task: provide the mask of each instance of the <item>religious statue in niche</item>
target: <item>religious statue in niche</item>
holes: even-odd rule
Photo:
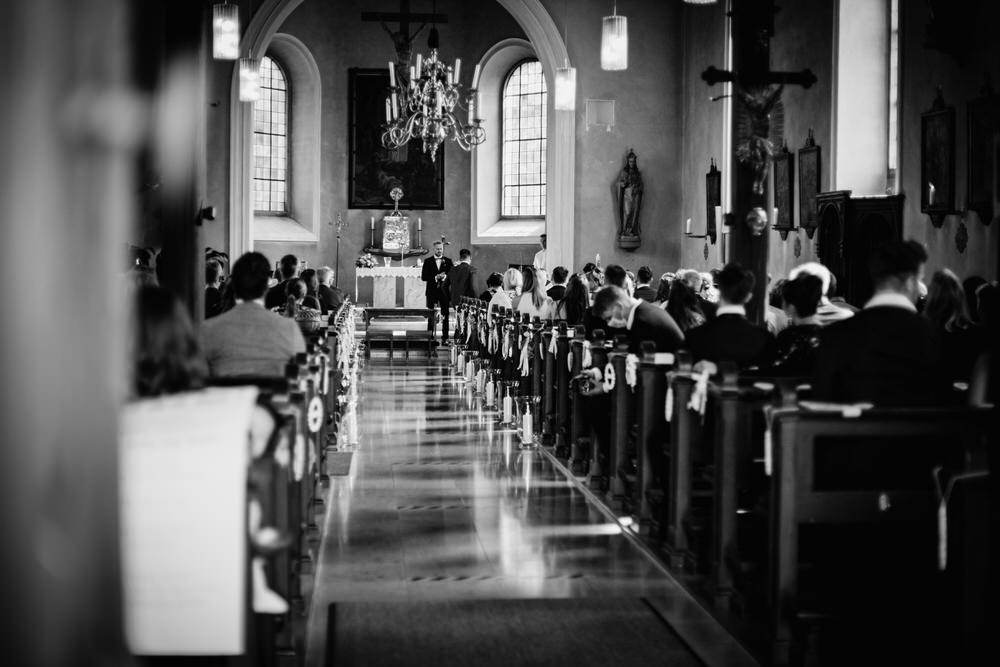
[[[625,165],[619,177],[616,190],[618,221],[618,234],[617,245],[623,249],[636,249],[641,245],[639,216],[641,211],[643,188],[642,178],[638,168],[636,155],[631,148],[625,158]]]

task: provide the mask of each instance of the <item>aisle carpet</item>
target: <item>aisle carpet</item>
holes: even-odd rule
[[[329,667],[360,665],[511,667],[521,665],[564,667],[627,665],[691,666],[702,665],[663,619],[641,598],[581,598],[573,599],[516,599],[391,602],[342,602],[329,605],[326,663]]]

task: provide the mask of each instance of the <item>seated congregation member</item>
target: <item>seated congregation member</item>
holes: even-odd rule
[[[450,291],[452,307],[457,307],[463,297],[475,298],[474,277],[477,270],[471,263],[471,252],[464,248],[459,251],[459,262],[451,268],[448,277],[451,287]]]
[[[733,361],[742,369],[762,367],[770,363],[774,355],[774,339],[765,328],[751,324],[746,317],[745,304],[751,299],[755,278],[752,272],[733,262],[725,266],[718,276],[719,301],[715,316],[703,325],[687,332],[687,346],[696,361],[707,360],[717,364],[722,361]]]
[[[699,300],[699,308],[708,321],[714,318],[717,307],[716,303],[705,298],[705,296],[702,292],[702,285],[703,279],[700,272],[690,269],[682,269],[677,272],[675,280],[681,281],[685,282],[688,286],[697,296]]]
[[[546,295],[544,285],[541,281],[539,273],[533,268],[525,267],[523,274],[524,281],[522,294],[517,307],[518,313],[528,315],[533,319],[536,315],[543,320],[551,319],[554,308],[553,300]]]
[[[675,277],[675,274],[671,272],[667,272],[662,274],[659,280],[654,301],[658,306],[665,309],[668,303],[670,291]]]
[[[832,274],[826,266],[817,262],[807,262],[795,267],[789,272],[788,279],[792,280],[803,273],[815,276],[821,279],[823,287],[823,294],[817,313],[820,324],[824,326],[849,318],[853,315],[852,311],[834,305],[826,295],[830,290],[832,279]]]
[[[684,340],[684,335],[672,317],[663,310],[649,303],[631,296],[622,288],[612,285],[607,285],[596,293],[592,309],[594,315],[607,322],[612,329],[623,330],[628,337],[631,352],[639,354],[641,342],[650,341],[654,343],[658,352],[673,352],[680,348]]]
[[[479,297],[480,300],[488,303],[492,300],[493,296],[502,286],[503,282],[503,277],[501,273],[493,272],[488,276],[486,283],[486,289]]]
[[[623,326],[612,324],[601,317],[596,309],[592,307],[585,316],[583,323],[588,339],[592,336],[594,331],[600,330],[604,331],[604,339],[613,341],[619,335],[623,336],[629,334]],[[623,266],[612,264],[607,267],[603,275],[604,287],[610,286],[618,287],[631,297],[631,292],[626,288],[627,273]],[[600,287],[597,291],[592,292],[592,302],[596,297],[596,293],[604,288]],[[601,270],[595,267],[593,272]]]
[[[204,318],[208,319],[222,313],[222,292],[220,288],[222,280],[222,267],[217,261],[211,260],[207,260],[205,269],[206,277],[206,288],[204,298]]]
[[[318,306],[318,302],[314,297],[308,296],[306,284],[302,279],[292,280],[288,285],[288,294],[285,307],[274,310],[282,315],[295,321],[305,336],[316,331],[323,326],[322,313]]]
[[[830,283],[826,295],[832,305],[856,314],[860,309],[850,304],[841,296],[837,295],[838,285],[836,275],[830,272]]]
[[[952,380],[957,381],[968,382],[977,357],[986,350],[986,341],[983,329],[972,322],[967,311],[967,302],[962,285],[955,274],[946,268],[935,272],[928,288],[927,302],[922,314],[931,322],[942,339],[944,362]]]
[[[201,341],[211,376],[283,376],[286,363],[296,354],[305,351],[305,339],[295,322],[265,308],[264,297],[271,269],[270,261],[261,253],[249,252],[240,257],[234,264],[230,280],[237,302],[234,308],[201,324]]]
[[[556,305],[554,317],[561,320],[565,320],[568,326],[572,327],[583,323],[590,306],[589,292],[586,283],[579,275],[575,274],[569,278],[564,297]]]
[[[281,281],[269,289],[264,300],[264,305],[266,309],[271,310],[284,306],[286,301],[288,285],[298,274],[298,270],[299,262],[296,256],[290,254],[282,257],[279,263],[279,273],[281,277]]]
[[[561,301],[565,295],[567,288],[568,270],[562,266],[558,266],[553,269],[551,276],[552,284],[547,290],[547,295],[555,302]]]
[[[652,272],[650,268],[644,265],[639,268],[637,272],[637,283],[633,295],[634,297],[651,303],[655,302],[657,294],[655,289],[650,286],[652,279]]]
[[[317,295],[323,314],[335,313],[343,302],[344,296],[341,290],[332,284],[334,276],[333,270],[329,266],[324,266],[317,270],[317,276],[319,284],[317,288]]]
[[[782,298],[790,325],[778,334],[776,340],[776,352],[773,364],[762,373],[767,375],[793,377],[810,377],[814,371],[820,342],[820,326],[816,312],[822,296],[822,282],[820,278],[807,274],[801,274],[796,279],[783,282]]]
[[[668,300],[664,310],[670,315],[685,334],[690,330],[705,324],[706,320],[700,306],[700,301],[695,293],[685,281],[674,281],[671,286]]]
[[[522,273],[517,268],[509,268],[503,275],[502,288],[496,291],[490,301],[488,308],[488,313],[491,318],[496,309],[503,308],[515,309],[515,302],[520,299],[521,288],[523,283]]]
[[[141,398],[174,393],[200,388],[208,374],[208,368],[186,309],[173,293],[157,286],[146,285],[137,289],[134,302],[132,349],[132,378],[133,396]]]
[[[784,308],[784,302],[782,294],[782,288],[787,281],[784,279],[779,279],[768,292],[768,304],[765,313],[765,323],[766,327],[771,334],[775,336],[783,330],[789,325],[789,319]]]
[[[861,311],[848,319],[828,325],[822,333],[820,349],[812,386],[814,396],[819,400],[842,402],[870,402],[880,406],[921,405],[940,405],[948,400],[950,387],[941,348],[941,339],[931,322],[917,313],[915,303],[919,295],[918,284],[927,256],[923,247],[915,241],[885,243],[874,251],[869,261],[875,293]]]
[[[588,262],[583,268],[582,272],[586,282],[592,299],[594,293],[604,285],[606,278],[602,269],[592,262]]]

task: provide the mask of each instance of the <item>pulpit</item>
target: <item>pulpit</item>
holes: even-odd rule
[[[356,268],[355,303],[358,299],[358,286],[360,279],[373,278],[373,308],[393,308],[397,306],[398,294],[397,284],[398,279],[402,279],[402,307],[407,308],[422,308],[426,307],[425,292],[425,285],[421,279],[421,267],[412,266],[379,266],[371,268]]]

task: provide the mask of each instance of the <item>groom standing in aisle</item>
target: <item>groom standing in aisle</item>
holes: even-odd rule
[[[434,253],[432,257],[425,259],[422,269],[422,280],[427,283],[426,292],[427,305],[429,309],[440,306],[443,319],[443,326],[442,343],[446,343],[449,338],[449,321],[450,287],[448,280],[448,275],[453,266],[452,260],[444,256],[444,243],[436,240],[433,244]]]

